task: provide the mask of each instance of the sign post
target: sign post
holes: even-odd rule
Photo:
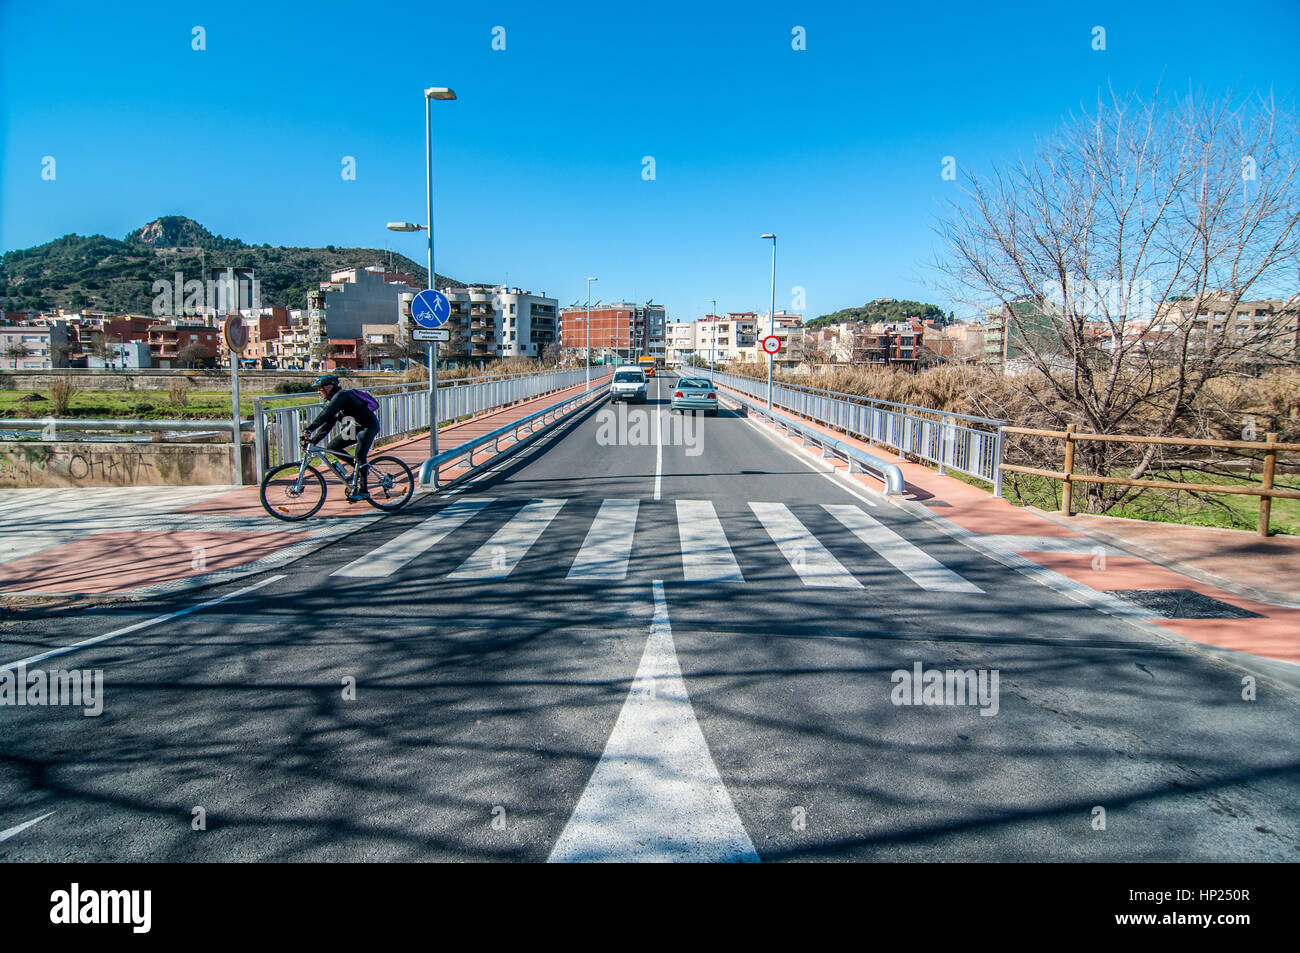
[[[445,295],[431,288],[417,293],[411,304],[411,316],[416,327],[412,328],[412,340],[428,340],[430,445],[432,458],[438,456],[436,360],[437,337],[424,337],[420,331],[434,331],[443,327],[450,315],[450,304]],[[446,336],[442,340],[449,340],[449,329]]]
[[[232,455],[233,485],[243,485],[240,393],[239,378],[239,362],[248,339],[248,329],[243,323],[241,314],[236,311],[227,314],[223,324],[222,333],[223,341],[230,354],[231,370],[232,416],[233,444]]]

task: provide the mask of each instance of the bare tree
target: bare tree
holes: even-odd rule
[[[1102,433],[1188,435],[1200,427],[1198,408],[1211,381],[1266,363],[1295,362],[1295,301],[1246,326],[1233,319],[1241,302],[1290,287],[1300,251],[1300,153],[1295,115],[1267,97],[1214,101],[1193,93],[1183,98],[1120,96],[1112,92],[1094,111],[1067,118],[1030,158],[980,176],[966,169],[963,190],[939,228],[946,250],[936,264],[953,299],[1000,312],[1006,352],[1024,372],[1007,380],[1039,421]],[[1084,464],[1102,473],[1116,465],[1122,446],[1095,442],[1080,445]],[[1089,485],[1089,508],[1104,511],[1133,490]],[[1138,479],[1158,461],[1156,446],[1124,463]]]
[[[213,357],[202,344],[196,341],[187,344],[179,350],[176,356],[176,362],[179,366],[191,368],[199,366],[208,366],[214,361]]]
[[[13,361],[13,369],[18,369],[18,362],[30,356],[32,352],[31,348],[25,343],[20,341],[16,341],[6,346],[4,355]]]

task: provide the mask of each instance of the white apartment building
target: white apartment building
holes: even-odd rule
[[[558,300],[515,287],[497,286],[471,286],[457,289],[443,289],[452,308],[448,324],[452,340],[439,349],[449,357],[476,360],[516,357],[542,358],[547,348],[558,340]],[[409,300],[405,306],[409,315]]]
[[[67,355],[60,350],[68,343],[67,326],[62,322],[53,322],[47,325],[28,324],[12,325],[0,325],[0,366],[17,370],[36,370],[67,366]]]
[[[672,322],[667,323],[665,333],[665,362],[671,366],[683,366],[696,355],[697,348],[696,341],[696,322],[692,320]]]
[[[736,360],[754,360],[759,346],[759,332],[757,318],[752,312],[729,313],[725,316],[709,315],[692,321],[673,322],[666,325],[666,361],[674,365],[687,364],[692,358],[721,364]]]

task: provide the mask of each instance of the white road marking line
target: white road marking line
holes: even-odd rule
[[[656,406],[655,410],[656,426],[656,472],[654,488],[654,501],[660,501],[661,497],[662,467],[663,452],[662,439],[662,410],[659,404],[660,394],[660,378],[656,375]]]
[[[743,582],[744,579],[712,503],[706,500],[688,500],[678,499],[676,503],[678,531],[679,535],[684,579],[689,582],[730,581]]]
[[[55,649],[11,663],[0,665],[0,671],[27,666],[51,658],[67,654],[99,643],[173,619],[178,618],[244,595],[285,578],[284,574],[278,574],[251,585],[206,602],[140,622],[88,639],[61,648]]]
[[[11,838],[26,829],[53,815],[56,812],[52,811],[45,814],[3,831],[0,831],[0,843]]]
[[[854,505],[839,505],[823,504],[823,508],[868,546],[923,589],[935,591],[982,593],[981,589],[944,565]]]
[[[599,761],[570,818],[549,857],[550,862],[626,862],[631,861],[756,862],[760,859],[722,780],[695,715],[676,656],[662,580],[653,582],[655,609],[651,631],[631,689]]]
[[[783,503],[750,502],[749,506],[792,567],[799,575],[805,584],[811,587],[844,588],[863,588],[861,583],[842,565],[790,511]]]
[[[626,578],[639,507],[639,499],[605,499],[602,504],[568,573],[567,579],[622,580]]]
[[[361,578],[383,578],[391,575],[439,542],[474,516],[494,500],[487,498],[467,498],[454,501],[426,520],[386,542],[366,555],[334,571],[330,576]]]
[[[566,501],[562,499],[542,499],[529,502],[456,570],[448,578],[503,578],[508,576],[557,514]]]

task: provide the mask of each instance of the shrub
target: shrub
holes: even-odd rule
[[[59,377],[54,380],[50,387],[50,400],[53,406],[53,412],[56,417],[67,416],[72,399],[79,389],[77,382],[69,377]]]
[[[192,385],[190,381],[182,378],[173,380],[169,382],[166,389],[169,402],[172,408],[179,412],[184,410],[187,404]]]
[[[313,391],[310,382],[304,381],[287,381],[277,383],[274,389],[274,393],[283,395],[292,394],[309,393]]]

